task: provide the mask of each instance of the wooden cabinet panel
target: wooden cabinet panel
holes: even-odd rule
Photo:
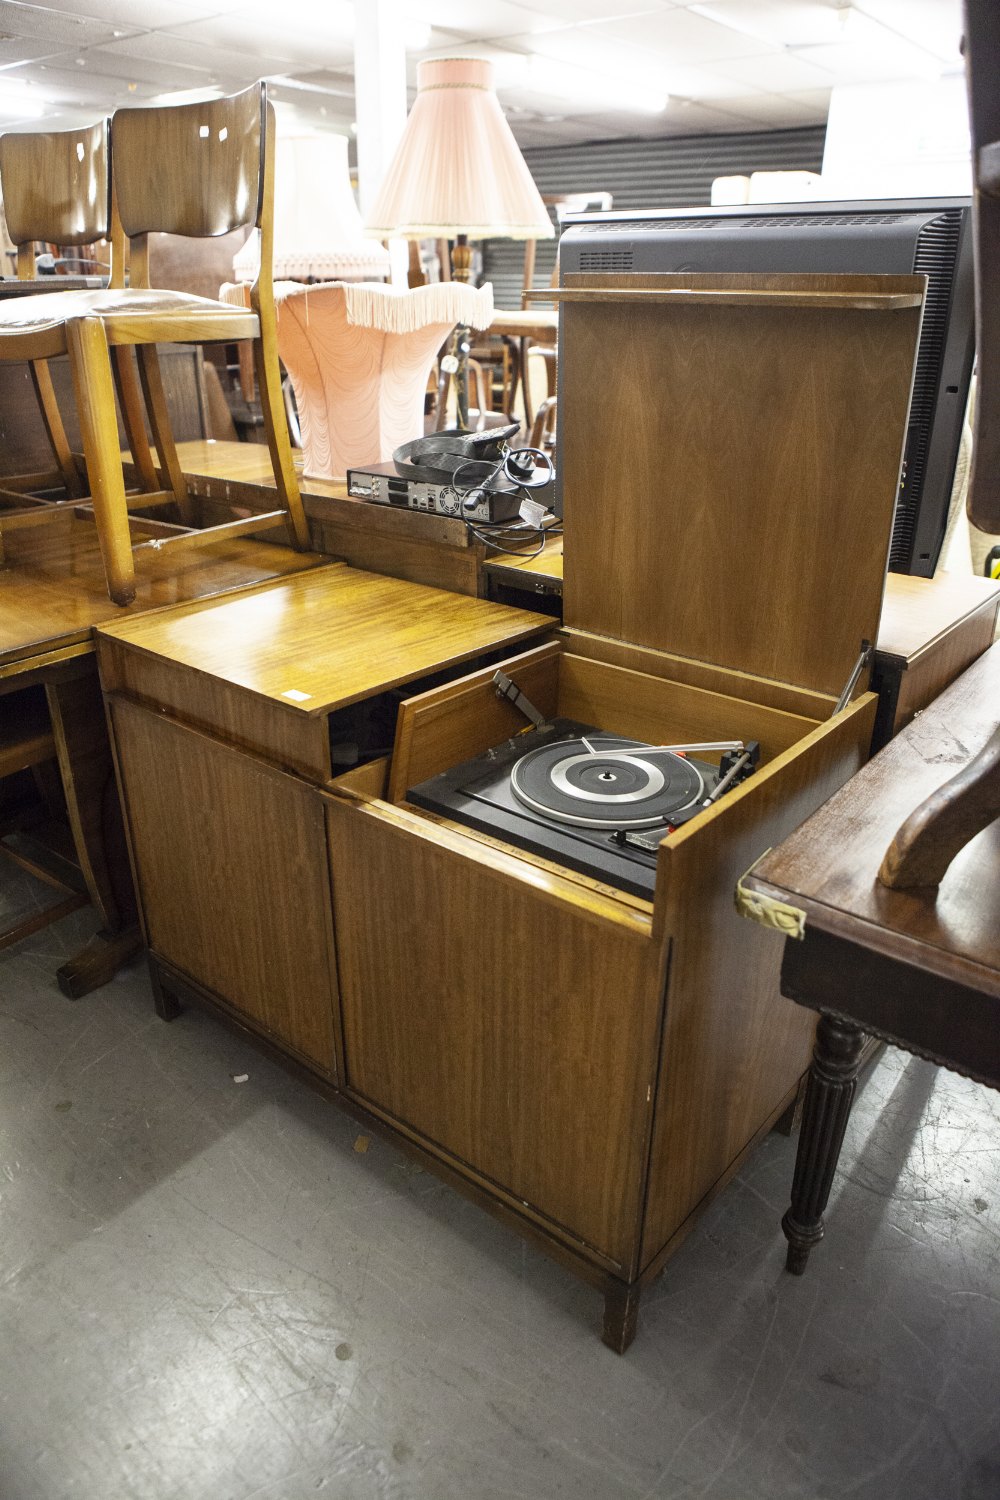
[[[343,1015],[346,1084],[352,1092],[406,1124],[619,1267],[629,1266],[637,1251],[642,1179],[652,1106],[661,1014],[660,947],[651,939],[649,918],[634,912],[613,920],[588,908],[586,893],[549,901],[514,859],[432,828],[404,811],[330,800],[329,815]]]
[[[118,758],[149,943],[154,953],[210,989],[250,1023],[332,1077],[336,1075],[334,1033],[336,995],[323,807],[312,789],[194,730],[118,698],[111,703]]]

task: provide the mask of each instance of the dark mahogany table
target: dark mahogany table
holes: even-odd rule
[[[995,821],[964,846],[937,887],[906,890],[888,889],[876,879],[883,856],[908,814],[977,756],[1000,724],[1000,642],[983,655],[787,840],[761,860],[741,884],[758,916],[802,927],[802,937],[786,937],[781,980],[782,994],[819,1012],[816,1047],[808,1082],[790,1205],[781,1225],[789,1242],[787,1269],[800,1274],[824,1231],[823,1219],[852,1102],[864,1039],[870,1034],[995,1088],[1000,1088],[1000,820]]]

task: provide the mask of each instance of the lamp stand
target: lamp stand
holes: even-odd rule
[[[470,348],[470,330],[466,325],[458,324],[453,332],[450,351],[455,361],[456,425],[460,431],[469,431],[468,380],[468,360]],[[452,280],[467,284],[471,281],[471,270],[472,254],[466,233],[458,233],[451,250]]]

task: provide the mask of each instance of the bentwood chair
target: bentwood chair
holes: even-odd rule
[[[136,597],[128,505],[141,510],[167,503],[176,506],[181,524],[143,522],[161,533],[142,545],[181,546],[286,524],[293,544],[304,550],[310,543],[291,454],[280,386],[271,280],[274,120],[262,82],[235,96],[193,105],[116,111],[111,123],[111,166],[113,197],[128,251],[131,284],[125,288],[117,265],[107,290],[59,293],[0,305],[0,358],[33,358],[36,340],[44,357],[48,338],[68,348],[92,500],[111,598],[122,605]],[[193,532],[197,514],[179,463],[170,425],[156,351],[157,343],[228,343],[251,339],[280,510]],[[209,239],[243,226],[256,226],[261,234],[261,270],[250,291],[250,309],[149,285],[149,234],[159,232]],[[123,419],[142,488],[127,497],[118,438],[112,352],[116,360]],[[165,489],[150,454],[137,389],[121,376],[135,347],[142,393]]]

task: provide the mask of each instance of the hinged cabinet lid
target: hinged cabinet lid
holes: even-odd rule
[[[857,658],[861,640],[876,638],[906,426],[925,281],[922,276],[662,275],[571,275],[560,290],[559,441],[565,536],[564,619],[566,626],[838,696]]]

